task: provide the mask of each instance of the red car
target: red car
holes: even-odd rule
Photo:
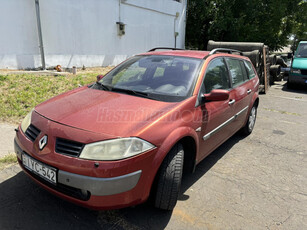
[[[167,210],[172,210],[177,202],[183,172],[192,172],[197,164],[235,133],[240,130],[247,135],[251,133],[255,124],[257,107],[259,102],[258,95],[259,80],[255,70],[249,59],[240,55],[235,55],[233,50],[217,49],[212,51],[164,50],[160,48],[132,57],[116,67],[103,77],[98,79],[96,83],[75,89],[55,97],[35,107],[25,118],[17,130],[15,141],[15,149],[20,166],[31,178],[47,190],[62,198],[83,206],[94,209],[115,209],[138,204],[146,201],[151,194],[156,207]]]

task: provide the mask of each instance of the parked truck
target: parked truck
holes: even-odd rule
[[[289,75],[287,84],[288,88],[292,88],[295,84],[307,85],[307,41],[301,41],[299,44],[294,56],[293,57],[291,68]]]
[[[268,90],[270,85],[272,85],[274,82],[282,79],[281,70],[281,65],[285,64],[283,60],[279,57],[275,55],[269,55],[269,47],[263,43],[243,42],[223,42],[210,40],[207,46],[207,50],[210,51],[217,48],[226,48],[235,50],[239,51],[243,55],[249,57],[255,68],[259,77],[260,81],[260,92],[265,94]]]

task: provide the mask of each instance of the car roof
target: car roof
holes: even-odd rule
[[[140,54],[141,55],[160,55],[177,56],[186,57],[202,59],[209,55],[210,52],[209,51],[205,51],[187,50],[165,50],[163,51],[153,51]]]

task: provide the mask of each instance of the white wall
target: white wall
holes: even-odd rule
[[[184,48],[185,26],[186,0],[181,3],[171,0],[122,0],[121,3],[117,0],[40,0],[41,20],[46,63],[47,67],[59,64],[64,67],[79,66],[100,66],[115,65],[134,54],[146,51],[158,46],[174,47],[175,42],[174,31],[179,32],[177,39],[177,47]],[[0,68],[31,68],[41,66],[35,9],[35,0],[0,0]],[[125,22],[125,35],[118,37],[116,21]],[[176,12],[180,13],[176,19]]]
[[[39,53],[36,21],[35,14],[35,6],[34,1],[26,0],[0,0],[0,68],[21,68],[32,67],[40,65],[40,60]]]

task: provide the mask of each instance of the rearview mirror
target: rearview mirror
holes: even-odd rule
[[[209,94],[203,94],[202,97],[205,101],[224,101],[229,99],[229,91],[220,89],[216,89],[212,90]]]
[[[104,76],[103,75],[99,75],[96,77],[97,81],[97,82],[101,80]]]

